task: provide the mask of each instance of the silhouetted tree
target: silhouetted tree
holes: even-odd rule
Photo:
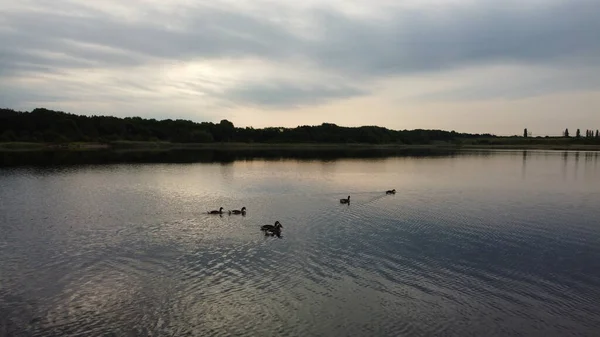
[[[523,137],[526,138],[528,137],[528,131],[526,127],[524,130],[524,132]]]
[[[595,136],[596,138],[600,138],[599,130],[596,130]]]
[[[569,133],[568,129],[569,128],[565,129],[564,133],[564,137],[569,137]]]
[[[194,130],[190,135],[190,142],[197,143],[202,143],[213,142],[214,140],[212,134],[206,131],[202,130]]]
[[[577,129],[576,132],[576,138],[580,138],[581,136],[580,129]]]
[[[13,141],[17,139],[17,137],[14,132],[13,130],[5,130],[0,136],[0,141],[7,142]]]
[[[235,129],[234,124],[229,121],[225,119],[221,120],[219,124],[215,126],[213,133],[213,135],[216,141],[232,141],[235,133]]]

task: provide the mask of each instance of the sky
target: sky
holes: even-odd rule
[[[306,0],[302,1],[232,0],[0,0],[0,106],[25,111],[40,107],[88,115],[105,115],[217,122],[224,118],[241,127],[317,125],[326,122],[346,126],[376,125],[394,129],[439,129],[505,135],[522,134],[525,127],[534,135],[559,135],[565,128],[600,129],[600,0]]]

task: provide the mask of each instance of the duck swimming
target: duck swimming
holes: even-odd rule
[[[397,190],[394,189],[386,191],[386,194],[394,194],[397,192],[395,191]]]
[[[242,207],[241,210],[231,210],[229,211],[229,215],[234,214],[245,214],[246,212],[246,207]]]
[[[340,203],[343,204],[349,204],[350,202],[350,197],[349,195],[347,199],[340,199]]]
[[[218,210],[214,210],[206,212],[209,214],[222,214],[223,212],[223,207],[219,207],[221,208]]]
[[[261,226],[261,231],[265,231],[265,235],[280,235],[281,229],[283,227],[279,221],[276,221],[274,225],[265,225]]]

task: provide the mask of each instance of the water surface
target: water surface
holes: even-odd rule
[[[99,165],[65,159],[70,165],[36,165],[46,161],[36,159],[24,166],[13,163],[0,170],[0,336],[80,336],[119,335],[276,336],[595,336],[600,330],[600,154],[591,152],[475,151],[455,153],[418,155],[363,155],[303,156],[301,160],[278,155],[231,155],[215,162],[214,155],[186,153],[186,161],[143,157],[142,163]],[[284,226],[282,238],[264,237],[258,227],[279,220]],[[208,215],[204,212],[221,207],[228,209],[248,208],[246,216]],[[341,205],[338,200],[350,195],[351,205]],[[395,187],[397,195],[384,194]]]

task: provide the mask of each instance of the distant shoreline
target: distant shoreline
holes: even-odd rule
[[[179,150],[183,149],[210,150],[250,150],[254,149],[267,150],[283,150],[287,149],[294,150],[302,149],[304,150],[379,149],[383,150],[388,149],[412,149],[483,150],[544,150],[567,151],[600,151],[600,144],[459,144],[443,143],[414,145],[408,144],[378,144],[356,143],[237,143],[233,142],[227,143],[187,143],[118,141],[109,143],[87,143],[83,142],[56,144],[19,142],[8,142],[0,143],[0,151],[83,151],[106,150],[137,150],[141,151],[158,150]]]

